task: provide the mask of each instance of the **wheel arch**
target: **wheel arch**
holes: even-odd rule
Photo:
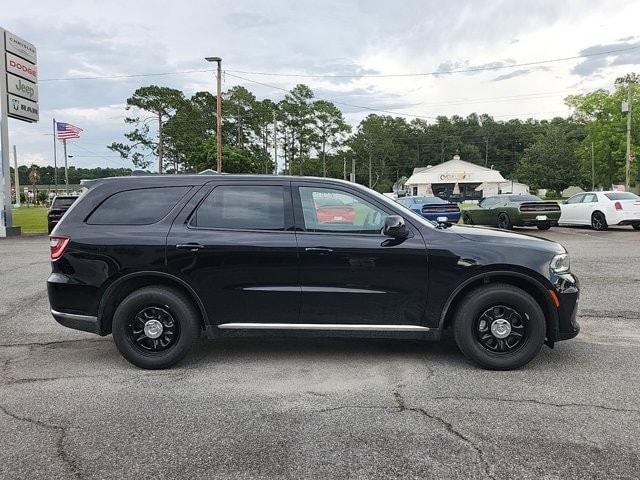
[[[129,293],[140,288],[148,286],[165,286],[173,288],[181,292],[191,299],[201,315],[201,325],[204,329],[208,322],[208,317],[203,303],[195,291],[186,282],[175,276],[165,272],[142,271],[128,274],[118,279],[106,288],[102,295],[98,309],[98,321],[103,335],[111,334],[112,322],[113,316],[118,305]]]
[[[471,291],[483,285],[494,283],[505,283],[521,289],[529,293],[540,306],[545,316],[547,343],[552,344],[558,337],[559,316],[551,300],[546,286],[532,274],[519,271],[505,270],[491,270],[476,275],[464,281],[451,293],[444,306],[439,320],[439,330],[442,331],[451,326],[459,301]]]

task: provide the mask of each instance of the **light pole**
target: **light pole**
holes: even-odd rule
[[[217,62],[217,91],[216,102],[217,118],[216,129],[217,167],[217,172],[222,174],[222,113],[221,108],[222,104],[221,85],[221,64],[222,60],[221,57],[205,57],[205,60],[209,62]]]

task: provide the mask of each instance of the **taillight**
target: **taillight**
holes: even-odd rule
[[[623,210],[622,204],[618,201],[617,200],[614,204],[615,209],[618,210]]]
[[[63,253],[70,239],[68,237],[58,236],[50,236],[50,256],[52,261],[57,260]]]

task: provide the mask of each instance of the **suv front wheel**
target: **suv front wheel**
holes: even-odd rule
[[[130,363],[145,369],[162,369],[172,366],[184,357],[199,334],[200,328],[199,315],[192,302],[181,293],[168,287],[150,286],[135,291],[125,298],[115,311],[112,326],[113,337],[118,350]]]
[[[510,370],[524,366],[536,356],[543,345],[546,327],[544,315],[538,303],[526,292],[516,287],[506,284],[491,284],[476,289],[465,296],[456,312],[454,320],[454,334],[457,345],[466,357],[485,368],[496,370]]]

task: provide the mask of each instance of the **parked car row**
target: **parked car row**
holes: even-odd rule
[[[440,220],[455,223],[461,217],[465,224],[492,226],[504,229],[510,229],[515,226],[534,226],[541,230],[546,230],[553,226],[564,225],[579,225],[590,226],[595,230],[604,230],[613,225],[629,225],[636,230],[640,230],[640,196],[630,192],[605,191],[601,192],[585,192],[577,194],[562,202],[544,201],[536,196],[528,194],[505,194],[485,197],[475,206],[461,212],[457,205],[434,196],[426,197],[404,197],[397,200],[401,204],[430,220]]]

